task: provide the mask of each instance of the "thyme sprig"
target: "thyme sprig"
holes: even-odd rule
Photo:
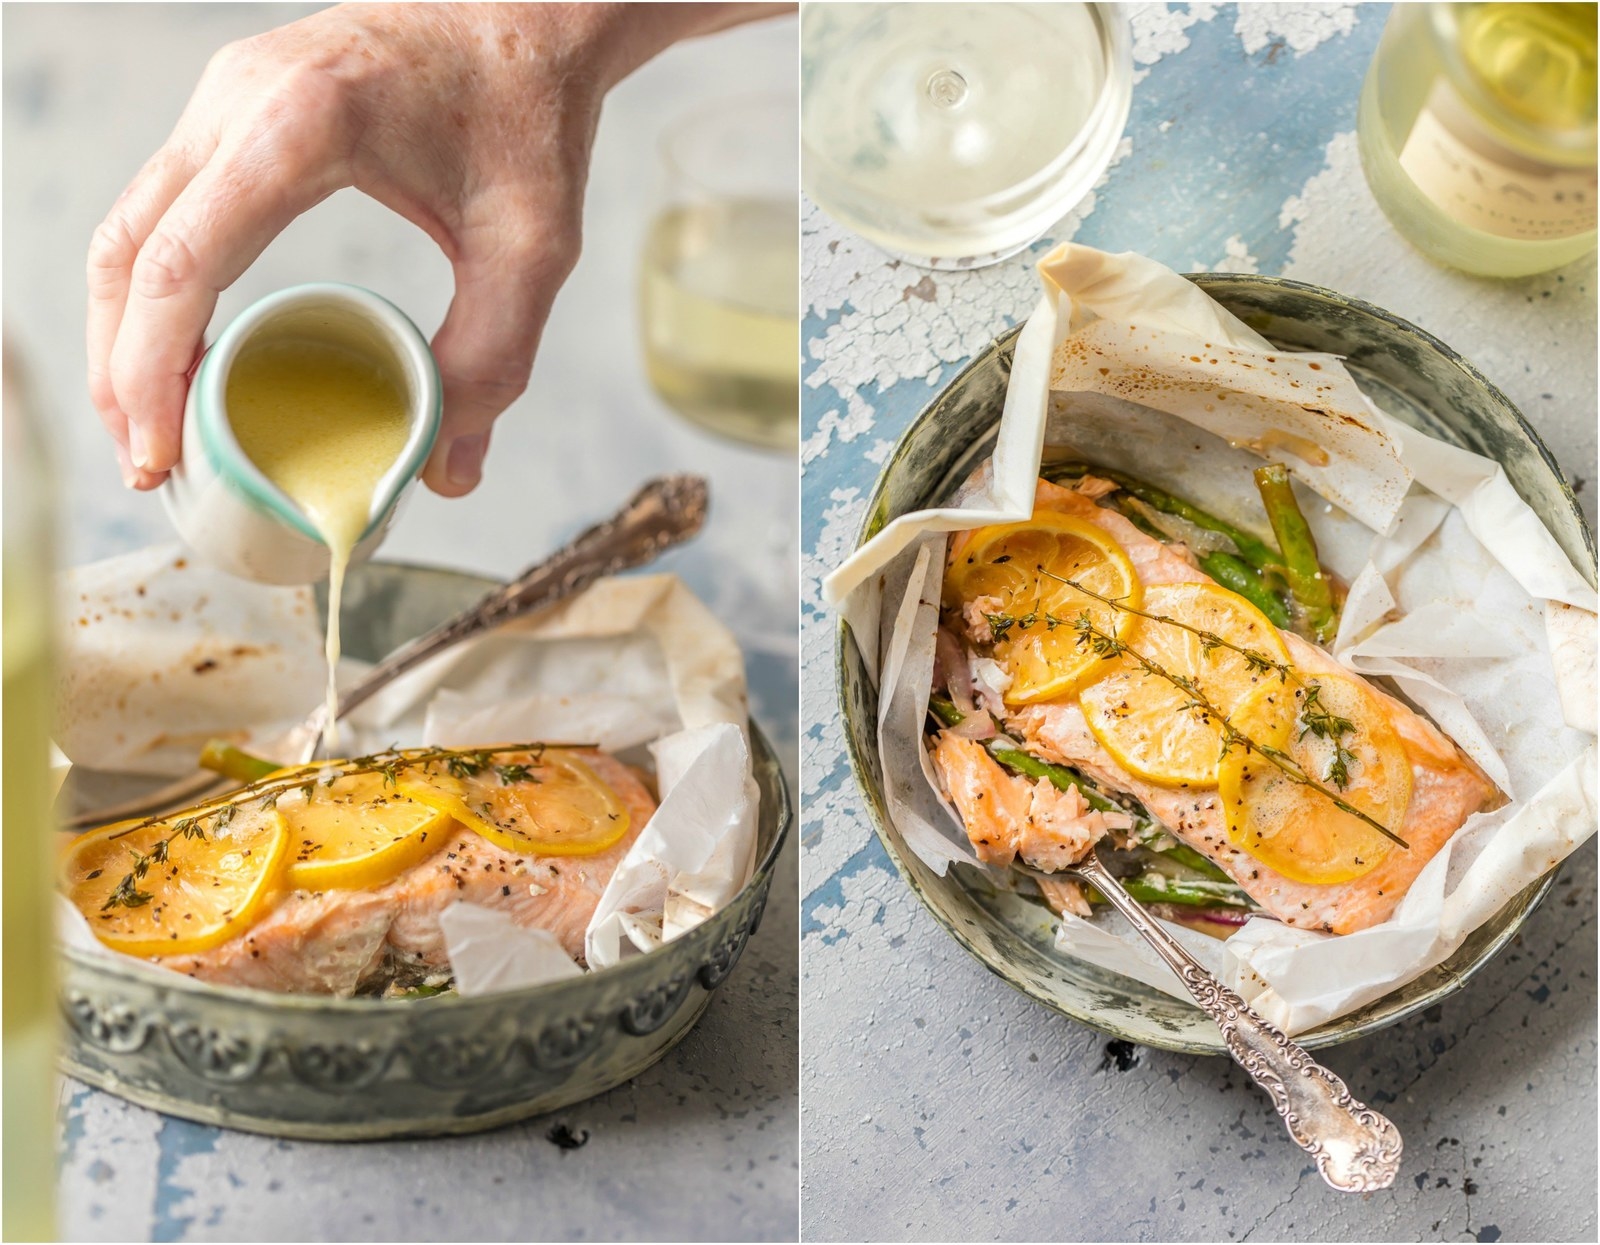
[[[428,747],[405,749],[394,747],[345,761],[313,763],[280,772],[188,809],[172,825],[172,833],[145,853],[129,848],[135,862],[102,906],[102,911],[118,906],[135,908],[151,902],[153,895],[137,888],[152,864],[167,862],[171,844],[182,838],[207,838],[207,822],[213,834],[223,831],[243,808],[251,806],[270,811],[283,795],[296,791],[311,799],[319,785],[331,787],[341,778],[365,774],[380,774],[386,787],[394,787],[402,773],[442,765],[450,776],[460,779],[472,778],[491,768],[503,785],[540,781],[532,771],[549,748],[572,749],[595,748],[595,744],[530,742],[471,749]],[[171,819],[171,813],[149,817],[108,836],[112,841]],[[496,765],[494,757],[516,753],[533,753],[532,766],[518,762]]]
[[[1073,579],[1057,575],[1041,567],[1042,574],[1089,596],[1116,610],[1187,631],[1201,639],[1203,653],[1208,656],[1218,648],[1225,648],[1243,657],[1252,673],[1266,674],[1276,673],[1281,681],[1293,680],[1306,686],[1288,663],[1275,661],[1260,651],[1236,644],[1215,632],[1186,623],[1167,615],[1150,612],[1130,605],[1124,600],[1105,596]]]
[[[1031,611],[1027,614],[1015,615],[1000,613],[985,613],[983,616],[989,625],[993,642],[998,644],[1013,627],[1024,629],[1034,626],[1039,620],[1040,615],[1038,611]],[[1057,627],[1070,625],[1068,621],[1055,616],[1046,611],[1043,615],[1047,631],[1054,631]]]
[[[1345,736],[1356,733],[1353,721],[1329,711],[1321,701],[1321,684],[1303,677],[1289,663],[1275,661],[1260,651],[1236,644],[1217,633],[1197,627],[1166,615],[1151,612],[1129,605],[1123,600],[1102,595],[1078,581],[1055,574],[1041,567],[1040,572],[1117,610],[1190,632],[1201,640],[1203,653],[1208,656],[1218,648],[1225,648],[1243,657],[1251,673],[1264,674],[1276,673],[1282,683],[1291,680],[1303,688],[1305,693],[1299,711],[1302,726],[1298,738],[1303,739],[1308,733],[1332,743],[1335,752],[1323,776],[1341,791],[1347,789],[1350,781],[1349,766],[1357,760],[1355,753],[1344,745]]]
[[[1294,758],[1274,746],[1260,743],[1240,731],[1225,713],[1208,699],[1193,679],[1170,671],[1113,635],[1096,626],[1086,610],[1073,623],[1080,644],[1104,660],[1126,655],[1149,674],[1167,681],[1190,698],[1189,708],[1198,709],[1218,724],[1222,738],[1221,756],[1225,756],[1235,747],[1243,747],[1264,757],[1296,784],[1315,790],[1342,811],[1360,820],[1403,848],[1409,849],[1409,844],[1388,828],[1306,773]]]
[[[1355,732],[1355,726],[1350,720],[1334,713],[1321,703],[1321,684],[1303,682],[1306,692],[1300,708],[1301,731],[1297,738],[1302,739],[1308,734],[1332,742],[1334,755],[1329,762],[1324,776],[1341,790],[1347,789],[1349,782],[1349,765],[1356,760],[1355,754],[1344,746],[1344,736]]]

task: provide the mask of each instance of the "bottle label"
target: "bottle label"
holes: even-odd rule
[[[1400,165],[1424,194],[1456,222],[1495,236],[1524,241],[1556,240],[1596,230],[1597,181],[1595,168],[1565,168],[1523,157],[1489,135],[1445,81],[1436,82],[1400,153]]]

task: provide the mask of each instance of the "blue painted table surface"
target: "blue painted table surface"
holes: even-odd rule
[[[793,1239],[797,1212],[796,872],[791,844],[760,932],[691,1035],[652,1069],[610,1094],[522,1126],[455,1140],[337,1146],[278,1141],[169,1119],[81,1086],[67,1087],[61,1228],[70,1239]],[[663,558],[740,634],[749,655],[753,711],[796,775],[795,518],[798,488],[793,457],[748,451],[710,439],[680,421],[650,392],[637,343],[634,286],[645,229],[659,205],[658,144],[664,127],[701,106],[793,81],[798,23],[792,16],[677,47],[623,84],[604,105],[586,208],[584,257],[555,304],[529,391],[499,423],[482,487],[454,503],[417,491],[381,555],[508,576],[619,503],[647,476],[666,470],[697,469],[712,479],[714,517],[696,545]],[[21,352],[55,433],[63,482],[66,559],[79,563],[174,537],[155,496],[125,493],[83,385],[83,258],[91,232],[121,189],[166,136],[207,58],[220,46],[312,12],[313,5],[45,5],[4,9],[4,304],[8,341]],[[451,295],[450,265],[418,229],[349,190],[296,221],[221,300],[216,327],[263,293],[308,279],[342,279],[379,290],[432,332]],[[588,1143],[567,1151],[548,1138],[558,1124]]]
[[[1572,859],[1517,941],[1463,991],[1408,1022],[1325,1053],[1327,1063],[1398,1123],[1408,1145],[1397,1187],[1359,1200],[1333,1194],[1285,1138],[1266,1098],[1228,1061],[1120,1048],[1016,994],[958,947],[920,906],[878,846],[846,760],[834,689],[834,619],[820,598],[819,580],[852,546],[873,481],[899,433],[972,354],[1031,310],[1038,296],[1028,254],[978,273],[931,274],[891,263],[809,208],[803,218],[804,300],[802,675],[802,1220],[808,1239],[1595,1240],[1596,1105],[1595,852],[1592,842]],[[1102,186],[1034,251],[1068,238],[1110,250],[1140,250],[1183,272],[1205,268],[1278,274],[1334,288],[1390,309],[1453,344],[1516,402],[1557,455],[1595,522],[1595,260],[1522,281],[1488,282],[1430,266],[1397,235],[1373,202],[1359,168],[1354,132],[1358,94],[1387,5],[1136,5],[1132,12],[1137,79],[1124,143]]]

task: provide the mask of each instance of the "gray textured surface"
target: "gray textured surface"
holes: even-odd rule
[[[61,1229],[72,1239],[759,1239],[793,1237],[796,1212],[796,886],[792,856],[781,867],[762,929],[690,1038],[631,1085],[551,1119],[471,1139],[338,1148],[286,1143],[172,1121],[80,1087],[67,1087]],[[702,540],[665,560],[741,634],[750,656],[753,708],[795,774],[794,460],[720,444],[679,422],[650,392],[635,343],[635,264],[657,194],[656,139],[664,126],[703,102],[792,83],[796,27],[792,17],[675,49],[619,88],[606,103],[590,179],[584,258],[556,304],[529,392],[500,423],[482,487],[467,500],[449,503],[419,491],[385,546],[386,556],[507,575],[621,501],[644,476],[671,466],[704,471],[713,480],[714,516]],[[310,12],[311,5],[7,5],[4,14],[4,317],[54,425],[66,495],[67,557],[79,563],[171,537],[158,500],[124,492],[83,386],[83,253],[96,222],[170,128],[206,58],[220,45]],[[296,222],[221,301],[218,324],[264,293],[306,279],[340,279],[367,285],[392,299],[431,333],[450,298],[450,267],[419,230],[348,190]],[[545,1136],[558,1123],[591,1134],[583,1148],[564,1152]]]
[[[1319,1058],[1398,1125],[1408,1145],[1400,1183],[1387,1192],[1354,1199],[1333,1194],[1282,1134],[1267,1099],[1231,1063],[1117,1045],[1034,1004],[982,970],[910,899],[897,877],[875,872],[854,899],[859,918],[831,962],[850,975],[849,984],[824,989],[808,945],[802,986],[805,1012],[803,1221],[807,1239],[972,1240],[1593,1240],[1595,1220],[1595,854],[1591,844],[1565,868],[1547,904],[1531,917],[1520,940],[1459,994],[1424,1015],[1372,1037],[1319,1053]]]
[[[1323,1056],[1354,1090],[1393,1117],[1408,1142],[1398,1186],[1358,1200],[1336,1197],[1285,1140],[1265,1098],[1229,1063],[1119,1046],[1024,999],[966,955],[919,905],[876,843],[845,758],[832,681],[835,619],[820,600],[820,577],[849,550],[876,472],[912,416],[996,333],[1029,314],[1038,293],[1026,256],[974,274],[916,274],[889,264],[811,210],[803,220],[808,365],[803,413],[802,772],[803,1229],[810,1239],[1327,1240],[1592,1240],[1596,1233],[1595,845],[1579,850],[1519,940],[1464,989],[1425,1015]],[[1479,280],[1429,265],[1390,228],[1365,187],[1354,146],[1355,103],[1385,5],[1133,5],[1137,79],[1125,146],[1093,199],[1051,233],[1110,250],[1137,249],[1181,270],[1261,271],[1332,287],[1413,320],[1462,352],[1522,408],[1574,482],[1591,525],[1595,519],[1595,259],[1514,283]]]

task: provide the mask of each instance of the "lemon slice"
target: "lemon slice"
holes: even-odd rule
[[[220,830],[209,816],[197,822],[203,838],[177,831],[180,821],[168,820],[141,827],[138,821],[116,823],[79,836],[68,847],[61,873],[62,888],[84,915],[96,936],[110,948],[136,956],[191,954],[212,948],[250,927],[279,883],[288,842],[287,829],[275,809],[240,807]],[[148,861],[145,875],[133,880],[131,901],[108,905],[123,879],[133,873],[141,857]]]
[[[1361,820],[1341,810],[1316,790],[1296,783],[1261,755],[1237,748],[1224,758],[1219,770],[1219,793],[1225,809],[1230,840],[1248,853],[1292,881],[1319,884],[1345,883],[1372,871],[1397,845]],[[1296,719],[1285,727],[1282,712],[1263,703],[1271,688],[1233,715],[1237,727],[1249,737],[1281,746],[1307,774],[1392,831],[1400,835],[1411,795],[1412,773],[1403,745],[1376,698],[1355,680],[1321,674],[1307,681],[1317,687],[1317,700],[1325,711],[1348,720],[1355,730],[1343,736],[1343,745],[1355,758],[1347,764],[1348,780],[1342,790],[1329,769],[1336,755],[1333,741],[1310,732],[1304,719],[1305,690],[1295,688],[1300,707]]]
[[[546,856],[598,854],[616,843],[629,829],[629,813],[614,791],[572,752],[552,748],[516,754],[492,754],[473,773],[451,772],[438,763],[402,774],[398,784],[402,794],[447,814],[500,847],[515,853]]]
[[[358,774],[337,778],[331,786],[320,781],[308,795],[292,794],[277,804],[289,831],[289,862],[285,878],[291,888],[315,891],[366,888],[384,884],[440,845],[447,835],[451,815],[414,800],[387,785],[380,774]]]
[[[1132,656],[1124,655],[1102,665],[1079,695],[1088,726],[1102,745],[1131,774],[1162,785],[1207,786],[1215,785],[1222,738],[1221,726],[1182,689],[1143,668]],[[1228,716],[1263,684],[1282,686],[1278,673],[1255,666],[1243,655],[1223,646],[1212,646],[1188,629],[1138,617],[1126,640],[1128,647],[1170,673],[1193,680],[1206,699]],[[1189,583],[1147,587],[1142,608],[1214,635],[1275,663],[1285,663],[1288,654],[1278,631],[1262,613],[1241,596],[1212,583]],[[1288,712],[1290,698],[1282,696],[1278,703]]]
[[[958,607],[974,603],[987,618],[994,640],[994,656],[1013,677],[1004,699],[1011,704],[1025,704],[1054,698],[1072,689],[1101,659],[1080,642],[1073,623],[1085,612],[1099,629],[1121,637],[1129,630],[1135,618],[1059,581],[1070,578],[1102,596],[1139,606],[1140,585],[1126,553],[1110,535],[1089,521],[1052,511],[1039,511],[1028,521],[979,529],[947,574],[947,604]]]

